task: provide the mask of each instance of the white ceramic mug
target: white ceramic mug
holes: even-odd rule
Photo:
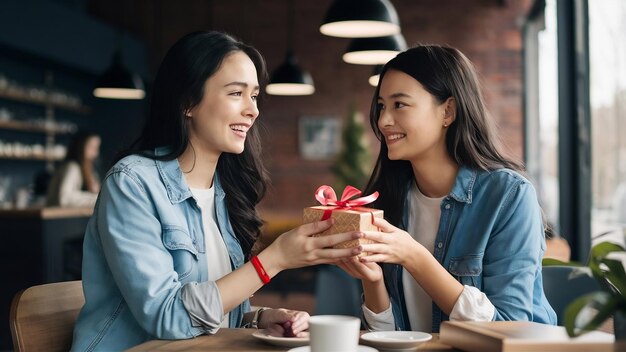
[[[332,315],[318,315],[310,318],[309,325],[311,352],[356,352],[358,347],[360,327],[360,319],[352,316]]]

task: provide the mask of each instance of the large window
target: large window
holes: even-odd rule
[[[558,130],[558,93],[556,0],[548,0],[544,3],[540,1],[525,28],[526,72],[526,149],[526,166],[536,188],[547,220],[557,233],[559,233]]]
[[[589,28],[590,84],[592,169],[592,236],[596,236],[604,232],[619,229],[613,232],[613,240],[622,241],[621,231],[626,225],[626,20],[626,2],[622,0],[588,0]]]
[[[626,226],[626,20],[626,1],[620,0],[536,0],[525,25],[526,161],[530,175],[535,183],[547,220],[571,243],[573,259],[583,261],[587,259],[589,248],[594,241],[607,240],[623,243]]]
[[[539,194],[547,219],[558,231],[559,217],[558,154],[558,112],[557,41],[556,0],[547,0],[546,5],[545,16],[545,29],[538,34],[539,45],[539,124],[540,128],[539,135],[541,175],[539,179]]]

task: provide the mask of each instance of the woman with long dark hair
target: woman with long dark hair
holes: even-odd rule
[[[68,147],[64,161],[57,167],[48,187],[46,201],[46,206],[79,207],[91,207],[95,204],[100,187],[100,183],[94,164],[99,155],[101,140],[98,134],[81,131],[74,135]]]
[[[443,320],[524,320],[555,324],[556,316],[543,293],[541,263],[545,245],[542,215],[533,186],[522,174],[522,166],[505,157],[499,148],[493,122],[487,114],[476,74],[471,62],[457,49],[434,45],[424,45],[412,48],[398,55],[384,66],[372,102],[370,118],[371,126],[381,142],[380,152],[366,192],[378,191],[380,196],[373,206],[384,210],[386,219],[374,222],[381,231],[361,233],[362,238],[373,240],[374,244],[362,244],[359,249],[369,254],[361,258],[345,260],[340,266],[353,276],[362,279],[365,301],[363,307],[366,322],[372,330],[417,330],[438,332]]]
[[[320,238],[310,236],[323,231],[332,225],[330,221],[305,224],[282,235],[258,254],[253,249],[263,223],[254,209],[266,191],[267,175],[261,162],[257,120],[258,115],[257,100],[266,76],[264,60],[256,49],[219,32],[197,32],[183,37],[167,53],[156,75],[149,116],[141,137],[108,172],[85,236],[83,268],[83,284],[86,302],[78,317],[74,335],[73,350],[122,350],[152,339],[183,339],[216,332],[220,327],[260,326],[279,336],[302,336],[308,327],[308,313],[281,309],[261,309],[251,312],[248,298],[281,270],[334,261],[359,253],[359,249],[333,249],[328,247],[352,238],[349,233]]]

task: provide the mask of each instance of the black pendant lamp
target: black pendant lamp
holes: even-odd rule
[[[337,37],[351,38],[380,37],[400,33],[400,25],[398,16],[396,11],[392,4],[387,0],[335,0],[331,5],[327,12],[323,23],[320,27],[320,32],[325,35]]]
[[[343,60],[348,63],[353,64],[371,65],[384,64],[401,52],[407,49],[407,44],[401,33],[389,36],[366,38],[357,38],[352,40],[343,56]]]
[[[122,63],[121,50],[121,40],[118,35],[117,43],[111,66],[101,75],[97,81],[96,87],[93,91],[94,96],[101,98],[114,99],[139,100],[145,98],[145,91],[143,82],[139,75],[128,70]]]
[[[301,69],[297,63],[297,60],[291,51],[288,51],[285,60],[271,75],[270,83],[266,87],[266,93],[273,95],[289,95],[293,96],[302,95],[309,95],[313,94],[315,90],[313,80],[309,73]]]
[[[378,65],[374,66],[372,73],[368,80],[369,84],[372,86],[377,87],[379,82],[380,77],[380,73],[382,72],[383,65]]]
[[[270,82],[266,87],[266,93],[273,95],[293,96],[310,95],[315,92],[314,82],[310,74],[302,69],[298,64],[297,60],[293,52],[293,48],[294,10],[293,0],[290,0],[289,5],[288,17],[287,19],[288,23],[287,38],[288,47],[286,56],[284,61],[280,66],[275,69],[270,78]]]

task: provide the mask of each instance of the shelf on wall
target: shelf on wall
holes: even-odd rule
[[[0,159],[11,160],[16,160],[37,161],[59,161],[64,159],[61,157],[35,156],[26,156],[28,157],[21,156],[12,156],[2,155],[1,154]]]
[[[17,92],[5,89],[0,89],[0,98],[3,98],[21,102],[31,103],[45,105],[49,105],[56,108],[60,108],[66,110],[83,114],[87,114],[91,113],[91,108],[87,106],[83,105],[77,105],[53,101],[47,98],[41,97],[33,97],[21,92]]]
[[[4,121],[0,120],[0,129],[14,130],[28,132],[44,133],[61,134],[68,134],[73,133],[65,129],[56,127],[35,126],[31,124],[21,121]]]

